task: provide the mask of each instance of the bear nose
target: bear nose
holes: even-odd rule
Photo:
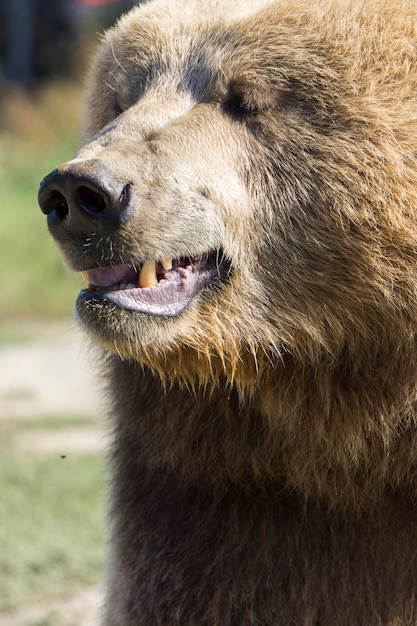
[[[103,222],[114,221],[118,222],[129,205],[130,199],[130,183],[125,184],[114,181],[107,171],[101,166],[91,162],[85,164],[65,165],[58,168],[45,177],[41,183],[38,195],[38,201],[42,211],[48,218],[48,226],[53,234],[63,228],[78,231],[91,227],[91,220]]]

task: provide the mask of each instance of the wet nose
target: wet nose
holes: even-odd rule
[[[113,221],[119,222],[122,215],[129,206],[130,198],[130,183],[122,183],[113,179],[109,172],[100,164],[93,162],[87,162],[61,166],[45,177],[40,186],[38,197],[39,204],[43,213],[48,216],[48,226],[53,235],[63,228],[78,231],[91,228],[91,221],[106,223]]]

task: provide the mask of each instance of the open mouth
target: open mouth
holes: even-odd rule
[[[141,264],[121,265],[93,268],[82,273],[87,287],[81,291],[79,298],[83,300],[99,300],[103,302],[107,301],[125,309],[157,316],[177,316],[185,310],[196,294],[209,285],[215,284],[226,277],[230,265],[220,250],[200,256],[194,257],[183,257],[175,259],[165,258],[158,261],[145,261]]]

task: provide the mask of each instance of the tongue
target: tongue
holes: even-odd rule
[[[114,285],[120,282],[136,282],[137,280],[138,273],[132,266],[126,265],[116,265],[118,266],[104,267],[100,267],[88,270],[82,273],[87,284],[93,285],[99,287],[105,287]]]

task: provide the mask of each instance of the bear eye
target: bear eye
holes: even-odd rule
[[[246,92],[233,86],[230,86],[226,95],[223,100],[222,109],[229,115],[237,119],[241,119],[249,115],[257,112],[257,107],[252,101],[250,103]]]
[[[248,106],[248,102],[243,92],[230,89],[225,98],[222,104],[223,110],[229,115],[237,119],[241,119],[249,114],[256,113],[256,107],[252,106]]]
[[[116,116],[118,116],[122,114],[124,110],[124,108],[121,103],[120,98],[120,97],[116,94],[113,100],[112,107],[113,111]]]
[[[130,99],[129,95],[125,93],[123,89],[118,89],[120,90],[114,91],[111,101],[111,108],[113,115],[117,117],[126,111],[129,107],[128,99]]]
[[[237,79],[230,81],[222,98],[222,109],[229,115],[238,120],[244,119],[250,121],[255,121],[258,115],[272,109],[275,105],[276,98],[274,89],[258,76],[251,76],[246,79]]]

